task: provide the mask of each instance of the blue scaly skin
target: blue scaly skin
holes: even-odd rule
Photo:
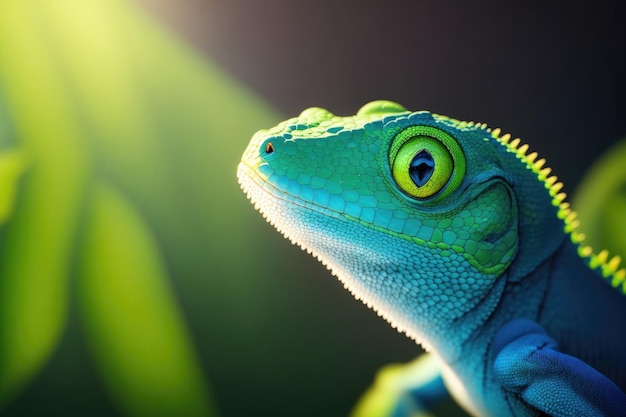
[[[363,106],[354,117],[338,117],[321,108],[310,108],[298,116],[254,135],[237,170],[241,187],[264,217],[289,239],[314,255],[336,275],[351,293],[429,351],[438,372],[405,391],[395,403],[378,410],[365,408],[360,415],[399,415],[425,409],[436,402],[445,389],[471,414],[484,416],[587,415],[626,415],[626,362],[623,318],[626,314],[626,271],[618,268],[620,257],[609,259],[606,251],[597,253],[582,244],[585,237],[575,231],[577,224],[559,184],[535,153],[528,153],[528,146],[482,124],[464,122],[426,112],[410,112],[394,102],[376,101]]]

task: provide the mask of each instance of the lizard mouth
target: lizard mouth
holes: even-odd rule
[[[283,229],[280,225],[280,220],[285,214],[285,204],[289,204],[321,213],[328,216],[336,218],[343,217],[340,212],[324,208],[315,203],[306,201],[293,195],[273,184],[259,173],[257,169],[251,167],[244,162],[240,162],[237,171],[238,182],[247,197],[268,222],[277,228]],[[284,234],[284,230],[279,230]]]

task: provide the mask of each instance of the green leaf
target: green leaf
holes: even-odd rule
[[[18,180],[25,168],[24,159],[19,151],[12,150],[0,154],[0,225],[6,222],[10,217],[12,213],[17,192]]]
[[[0,83],[2,104],[6,106],[13,144],[28,157],[28,172],[20,179],[17,199],[5,198],[6,207],[13,207],[12,218],[0,228],[0,406],[18,392],[41,369],[56,348],[66,322],[70,277],[81,242],[105,246],[100,225],[115,215],[132,225],[129,234],[155,236],[172,272],[203,350],[225,339],[223,330],[249,322],[246,309],[233,308],[227,318],[221,314],[232,306],[241,291],[251,295],[247,308],[261,310],[275,295],[275,290],[254,278],[254,262],[241,263],[241,248],[246,244],[255,257],[263,257],[244,232],[255,217],[236,184],[235,169],[241,153],[253,131],[281,120],[267,105],[146,16],[135,4],[119,0],[4,0],[0,2]],[[157,261],[135,265],[120,263],[117,267],[158,274],[153,281],[132,284],[131,293],[112,291],[108,306],[90,303],[98,301],[90,285],[114,284],[105,280],[81,285],[81,302],[93,351],[114,400],[131,413],[154,415],[159,408],[177,415],[213,412],[187,330],[171,296],[167,296],[166,274],[151,236],[140,255]],[[189,390],[185,393],[170,385],[172,392],[166,392],[163,380],[155,376],[154,358],[133,366],[137,350],[120,348],[124,342],[133,347],[144,328],[153,346],[163,345],[174,356],[161,358],[166,369],[171,358],[177,364],[172,372],[179,386]],[[111,306],[122,305],[129,296],[146,303],[140,311],[152,311],[151,316],[128,309],[123,326],[116,327],[122,316]],[[88,261],[101,266],[104,261],[85,248],[81,284],[87,279],[86,270],[99,274]],[[235,356],[249,353],[245,344],[237,343]],[[117,243],[127,241],[126,229],[118,228]],[[146,290],[148,284],[161,288],[161,296]],[[169,324],[158,334],[151,331],[162,322]],[[100,183],[104,182],[124,191],[123,196]],[[206,279],[226,274],[237,279]],[[204,333],[206,316],[213,330]],[[84,363],[70,363],[68,372]],[[137,337],[129,339],[131,323]],[[265,332],[254,325],[250,331]],[[4,192],[16,196],[9,186]],[[140,217],[150,219],[149,228]],[[111,215],[103,207],[114,207]]]
[[[154,240],[139,213],[110,186],[100,185],[95,188],[88,216],[84,254],[79,284],[81,306],[88,336],[100,370],[120,405],[131,416],[201,416],[216,415],[207,399],[207,390],[181,316],[170,292],[166,274]]]
[[[590,245],[596,253],[607,248],[611,256],[619,255],[626,260],[626,198],[626,171],[624,167],[626,160],[626,137],[616,143],[601,156],[588,171],[578,188],[572,202],[572,206],[577,213],[580,224],[578,231],[586,235],[585,245]]]
[[[57,344],[66,319],[68,276],[71,254],[89,158],[85,154],[82,128],[76,121],[72,100],[66,93],[63,82],[63,71],[52,57],[54,53],[54,35],[47,26],[41,24],[41,15],[47,12],[31,2],[10,0],[0,2],[0,76],[3,98],[8,108],[18,146],[29,158],[29,172],[20,185],[19,198],[10,222],[3,226],[0,254],[0,404],[11,397],[45,362]],[[9,176],[14,175],[19,168],[13,167]]]

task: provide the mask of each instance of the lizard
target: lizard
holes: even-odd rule
[[[284,236],[320,260],[358,300],[370,307],[397,329],[416,341],[429,353],[422,367],[435,371],[418,385],[410,387],[386,413],[399,416],[427,409],[440,398],[450,395],[470,414],[478,416],[511,416],[626,415],[626,355],[621,353],[625,340],[623,319],[626,315],[626,270],[619,267],[620,258],[587,246],[574,211],[567,202],[562,183],[528,145],[482,123],[466,122],[425,111],[412,112],[392,101],[378,100],[362,106],[354,116],[340,117],[321,107],[312,107],[270,129],[260,130],[252,137],[236,170],[239,184],[256,209]]]

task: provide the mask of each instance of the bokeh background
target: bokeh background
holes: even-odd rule
[[[353,114],[363,103],[380,98],[395,100],[412,110],[424,109],[458,118],[484,122],[520,137],[545,158],[571,194],[593,161],[626,133],[626,11],[620,1],[571,2],[347,1],[139,0],[48,1],[4,0],[0,5],[0,213],[0,416],[246,416],[346,416],[382,364],[409,361],[421,350],[355,300],[322,267],[267,226],[238,189],[235,176],[236,164],[252,133],[312,106],[326,107],[336,114]]]

